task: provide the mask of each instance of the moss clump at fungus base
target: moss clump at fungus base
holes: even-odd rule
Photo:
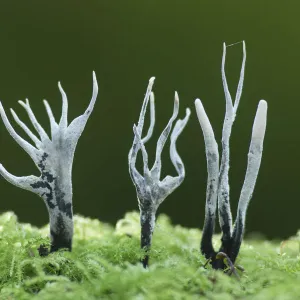
[[[238,281],[236,277],[229,277],[221,271],[213,270],[210,265],[203,267],[206,261],[199,251],[200,230],[171,225],[169,218],[164,215],[158,217],[151,253],[151,267],[145,271],[139,262],[144,253],[139,248],[140,231],[139,216],[138,212],[126,213],[125,218],[117,222],[115,228],[99,221],[78,216],[74,216],[74,245],[73,252],[63,251],[52,253],[45,257],[40,257],[37,249],[40,245],[49,243],[47,227],[39,229],[28,224],[20,224],[13,213],[0,214],[0,299],[101,299],[255,299],[297,299],[300,295],[299,283],[300,277],[299,240],[294,238],[283,243],[251,239],[243,243],[239,257],[236,263],[242,265],[245,270]],[[216,235],[213,242],[217,246],[221,236]]]

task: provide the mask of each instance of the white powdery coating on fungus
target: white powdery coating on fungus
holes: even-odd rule
[[[223,127],[222,134],[222,152],[220,169],[219,184],[218,200],[219,212],[219,220],[221,228],[225,225],[229,226],[228,230],[228,234],[231,234],[232,230],[232,216],[230,206],[230,199],[229,195],[230,191],[229,178],[228,176],[230,163],[230,155],[229,144],[231,133],[232,128],[241,97],[243,87],[244,77],[246,58],[246,52],[245,43],[243,40],[243,57],[239,80],[234,103],[233,102],[229,90],[225,72],[226,48],[226,43],[223,44],[223,48],[222,65],[221,70],[223,86],[225,95],[226,105],[226,110]]]
[[[223,235],[221,250],[223,246],[228,250],[230,246],[232,253],[227,253],[230,257],[234,261],[238,253],[244,230],[246,211],[254,189],[260,166],[262,154],[264,137],[266,128],[267,108],[267,102],[262,99],[259,103],[253,126],[252,134],[248,157],[248,164],[244,182],[240,196],[236,221],[232,232],[232,218],[229,199],[229,180],[228,176],[230,160],[229,142],[232,128],[241,97],[243,85],[246,59],[246,51],[245,44],[243,41],[243,58],[239,80],[234,103],[230,94],[225,73],[226,44],[223,45],[223,53],[221,71],[226,103],[226,110],[222,133],[222,154],[220,168],[219,172],[219,156],[218,149],[213,130],[200,99],[196,99],[195,104],[196,110],[200,125],[202,129],[205,142],[207,161],[208,178],[207,183],[205,219],[202,239],[201,244],[201,249],[209,259],[214,251],[212,247],[211,238],[214,230],[216,203],[217,193],[218,195],[218,204],[219,220]]]
[[[39,177],[33,175],[18,177],[11,174],[0,163],[0,174],[9,182],[21,188],[34,192],[43,198],[48,209],[50,220],[50,231],[53,249],[64,247],[71,248],[73,232],[72,207],[72,181],[71,177],[73,160],[77,143],[80,136],[94,107],[98,92],[98,87],[95,73],[93,71],[93,94],[89,105],[83,114],[76,118],[68,125],[67,117],[68,109],[68,101],[66,95],[59,82],[58,86],[62,96],[62,114],[59,123],[56,122],[49,104],[45,99],[44,104],[49,118],[51,129],[51,139],[37,120],[30,106],[28,99],[24,102],[19,100],[19,104],[25,109],[32,124],[39,136],[39,138],[21,121],[15,112],[11,109],[12,116],[16,122],[30,138],[34,142],[35,147],[18,135],[10,123],[0,101],[0,113],[4,124],[9,133],[15,140],[30,156],[41,173]]]
[[[145,201],[151,206],[151,209],[156,210],[160,203],[176,188],[180,185],[184,178],[184,167],[176,149],[176,141],[186,124],[190,115],[190,110],[187,108],[186,117],[182,120],[178,120],[171,135],[170,157],[173,164],[178,173],[177,177],[167,176],[160,182],[161,164],[161,153],[172,128],[173,123],[178,114],[179,108],[179,101],[178,94],[175,92],[174,106],[173,113],[167,125],[161,134],[158,140],[156,150],[156,156],[154,164],[150,171],[148,167],[148,155],[144,145],[150,138],[152,134],[155,121],[154,96],[152,92],[152,88],[154,81],[154,77],[152,77],[149,82],[138,123],[138,126],[134,125],[134,133],[135,135],[132,148],[130,149],[128,158],[129,162],[129,171],[134,184],[136,186],[140,209]],[[150,127],[146,136],[142,139],[141,135],[143,129],[145,114],[149,100],[150,98]],[[142,151],[144,170],[144,177],[136,169],[135,165],[137,154],[140,149]]]
[[[261,162],[262,155],[263,149],[263,143],[266,129],[267,111],[267,103],[265,100],[261,100],[258,106],[254,122],[252,132],[252,137],[249,149],[248,158],[248,163],[244,183],[242,188],[238,206],[238,212],[237,219],[241,216],[244,220],[248,205],[253,193]]]
[[[154,229],[156,212],[159,206],[169,194],[173,192],[182,182],[185,176],[185,172],[184,165],[176,149],[176,142],[179,135],[180,135],[187,123],[190,115],[190,110],[187,108],[185,118],[177,121],[171,134],[173,123],[177,117],[179,110],[179,98],[177,93],[175,92],[174,106],[173,113],[167,125],[161,134],[157,143],[155,161],[150,171],[148,165],[148,155],[144,144],[151,138],[155,121],[155,116],[154,95],[152,92],[152,88],[154,81],[154,77],[152,77],[149,82],[145,97],[143,103],[139,119],[138,124],[133,126],[134,136],[134,140],[128,156],[129,172],[132,180],[136,188],[140,211],[140,220],[142,228],[142,246],[150,247],[152,234]],[[162,163],[161,162],[161,155],[162,151],[170,133],[171,133],[170,156],[172,162],[179,176],[167,176],[162,180],[160,180]],[[142,139],[143,126],[144,124],[145,114],[150,99],[150,126],[146,136]],[[137,155],[141,149],[143,160],[143,175],[141,175],[135,166]]]
[[[205,211],[206,218],[213,218],[213,223],[214,221],[217,201],[217,197],[219,178],[219,156],[218,147],[211,124],[207,115],[200,99],[196,99],[195,102],[196,111],[200,125],[201,126],[205,142],[207,162],[207,171],[208,175],[207,182],[206,205],[206,213]]]

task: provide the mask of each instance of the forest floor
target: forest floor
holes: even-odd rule
[[[80,299],[156,299],[273,299],[300,299],[300,257],[298,236],[285,241],[272,242],[259,238],[246,240],[243,244],[237,262],[245,269],[244,273],[239,272],[239,279],[235,276],[229,276],[220,271],[212,270],[210,266],[204,269],[205,259],[199,252],[201,231],[197,229],[190,229],[172,225],[169,219],[164,215],[159,216],[154,235],[149,269],[143,269],[139,261],[143,254],[139,248],[139,215],[135,212],[126,214],[125,218],[119,221],[115,227],[92,219],[75,216],[73,252],[60,251],[41,258],[37,250],[40,244],[49,244],[47,227],[39,229],[28,224],[20,224],[13,213],[8,212],[0,215],[0,299],[54,299],[58,300],[69,299],[75,300]],[[214,243],[219,244],[220,236],[216,234]]]

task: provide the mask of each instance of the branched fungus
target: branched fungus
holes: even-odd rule
[[[185,176],[185,171],[183,162],[177,152],[176,143],[178,137],[186,125],[190,115],[190,111],[187,107],[185,119],[177,121],[171,134],[170,154],[171,160],[178,174],[177,177],[167,176],[160,182],[161,168],[161,154],[164,146],[171,131],[173,123],[177,117],[179,109],[179,101],[178,94],[175,92],[175,97],[173,114],[158,140],[156,150],[156,155],[154,165],[150,171],[148,167],[148,155],[145,148],[145,143],[151,138],[155,122],[155,115],[154,96],[152,92],[152,88],[154,81],[154,77],[151,77],[147,90],[142,107],[137,126],[134,124],[134,140],[128,156],[129,164],[129,172],[132,180],[136,188],[137,195],[140,212],[141,234],[141,248],[145,250],[146,254],[142,261],[143,266],[146,268],[148,264],[152,237],[155,225],[155,218],[156,212],[159,206],[165,199],[169,195],[181,184]],[[143,128],[146,110],[150,100],[150,124],[148,132],[144,138],[141,137]],[[141,150],[143,161],[143,177],[135,167],[138,151]]]
[[[226,110],[222,134],[222,154],[220,168],[219,165],[219,156],[218,147],[212,127],[201,102],[198,98],[195,102],[196,111],[204,136],[206,151],[208,176],[207,185],[205,215],[205,219],[201,244],[201,252],[206,258],[211,260],[213,268],[218,269],[226,269],[223,259],[225,254],[229,264],[233,265],[238,255],[244,232],[246,211],[254,189],[260,166],[263,148],[263,142],[266,128],[267,108],[267,102],[263,100],[259,102],[252,130],[252,136],[248,156],[248,163],[245,178],[239,200],[236,220],[233,227],[229,198],[229,180],[228,176],[229,168],[229,143],[232,127],[236,114],[241,96],[243,86],[246,55],[245,43],[243,41],[243,58],[239,82],[234,103],[229,92],[225,72],[226,44],[223,45],[222,72],[222,78],[225,94],[226,106]],[[220,250],[216,252],[212,244],[212,237],[214,232],[217,203],[218,198],[218,205],[219,221],[222,233],[221,244]]]
[[[39,136],[39,138],[21,121],[15,112],[11,109],[12,116],[16,122],[32,140],[35,146],[29,143],[18,135],[10,123],[0,101],[0,113],[4,124],[9,133],[15,140],[30,156],[41,173],[40,177],[32,175],[30,176],[17,177],[9,173],[0,163],[0,174],[9,182],[19,187],[33,192],[42,197],[47,207],[49,213],[50,225],[51,247],[50,252],[56,251],[61,248],[72,249],[73,226],[72,191],[72,181],[71,177],[73,160],[75,149],[79,138],[94,107],[98,92],[98,87],[95,73],[93,73],[93,94],[89,105],[83,114],[76,118],[68,125],[67,117],[68,113],[68,103],[66,95],[59,82],[58,86],[62,97],[62,113],[59,123],[56,122],[48,102],[44,99],[44,104],[50,121],[51,131],[51,139],[37,120],[30,106],[28,99],[24,102],[19,100],[19,103],[26,111],[32,124]]]

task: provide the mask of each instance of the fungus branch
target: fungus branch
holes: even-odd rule
[[[205,219],[203,233],[202,235],[201,248],[202,253],[206,253],[208,258],[212,257],[215,251],[214,251],[212,243],[212,237],[214,232],[215,222],[217,203],[217,199],[219,176],[219,157],[218,146],[214,134],[212,127],[201,102],[198,98],[195,102],[196,110],[197,115],[203,132],[206,148],[207,168],[208,175],[207,182],[206,203],[205,210]]]
[[[97,97],[98,87],[95,73],[93,73],[93,93],[92,98],[88,107],[84,114],[73,120],[69,126],[67,121],[68,105],[67,97],[59,82],[58,84],[62,97],[62,115],[59,123],[56,122],[49,104],[45,99],[44,104],[50,121],[51,131],[51,139],[47,134],[37,120],[30,106],[28,99],[24,102],[19,100],[19,104],[25,109],[32,124],[39,136],[39,138],[21,121],[15,112],[11,109],[12,116],[16,122],[32,140],[35,146],[32,145],[18,135],[10,123],[0,101],[0,113],[4,124],[9,133],[15,140],[30,156],[41,173],[39,177],[33,175],[29,176],[17,177],[11,174],[0,163],[0,174],[9,182],[19,187],[33,192],[42,197],[48,209],[50,222],[51,252],[64,248],[71,250],[72,246],[73,228],[72,187],[72,182],[71,178],[73,159],[76,145],[80,136],[93,109]]]
[[[229,144],[232,127],[234,122],[239,103],[241,97],[244,78],[244,74],[246,58],[246,53],[245,44],[243,41],[243,58],[239,82],[234,103],[233,104],[232,98],[229,92],[225,71],[226,45],[224,42],[223,47],[223,52],[221,74],[222,72],[222,80],[225,94],[226,104],[226,110],[222,133],[222,155],[220,169],[219,184],[218,195],[219,217],[220,226],[223,234],[222,239],[225,246],[229,241],[231,236],[232,230],[232,217],[230,208],[229,185],[229,179],[228,175],[229,171],[230,157]]]
[[[148,266],[150,246],[155,225],[155,218],[156,212],[159,206],[169,194],[173,192],[182,182],[185,176],[185,172],[184,165],[176,149],[176,142],[179,135],[180,135],[187,123],[190,115],[190,110],[187,108],[185,118],[177,121],[171,134],[170,156],[173,164],[179,176],[166,176],[162,181],[160,180],[161,168],[161,155],[163,148],[172,129],[173,123],[177,117],[179,109],[179,100],[177,92],[175,96],[173,114],[158,140],[156,150],[156,157],[153,167],[149,171],[148,162],[148,155],[144,144],[151,138],[153,131],[155,120],[154,96],[152,92],[152,87],[155,79],[151,77],[147,90],[142,107],[139,119],[138,124],[133,126],[134,134],[134,139],[132,147],[129,152],[128,161],[129,159],[129,172],[136,189],[140,212],[141,232],[141,248],[145,250],[146,254],[142,261],[144,268]],[[146,135],[143,139],[142,136],[145,114],[150,99],[150,126]],[[143,161],[143,175],[141,175],[135,167],[137,155],[141,149]]]
[[[243,41],[243,58],[239,82],[234,103],[229,92],[225,72],[226,45],[224,44],[223,50],[222,67],[222,78],[225,94],[226,106],[226,110],[222,134],[222,157],[219,171],[219,153],[213,130],[202,104],[198,98],[195,102],[196,111],[203,133],[205,142],[208,174],[206,200],[205,218],[202,238],[201,243],[201,252],[205,255],[207,259],[211,259],[213,267],[217,269],[226,269],[224,263],[217,254],[221,252],[226,254],[233,264],[238,254],[242,240],[244,231],[246,211],[253,192],[261,161],[266,124],[267,112],[267,102],[262,99],[259,103],[253,127],[251,142],[248,157],[248,164],[245,179],[239,200],[237,217],[232,231],[232,217],[229,199],[229,180],[228,176],[229,168],[229,144],[232,127],[238,107],[242,92],[246,57],[245,43]],[[217,200],[218,198],[218,206],[219,220],[222,233],[222,243],[219,252],[215,251],[212,244],[212,238],[214,231]]]

